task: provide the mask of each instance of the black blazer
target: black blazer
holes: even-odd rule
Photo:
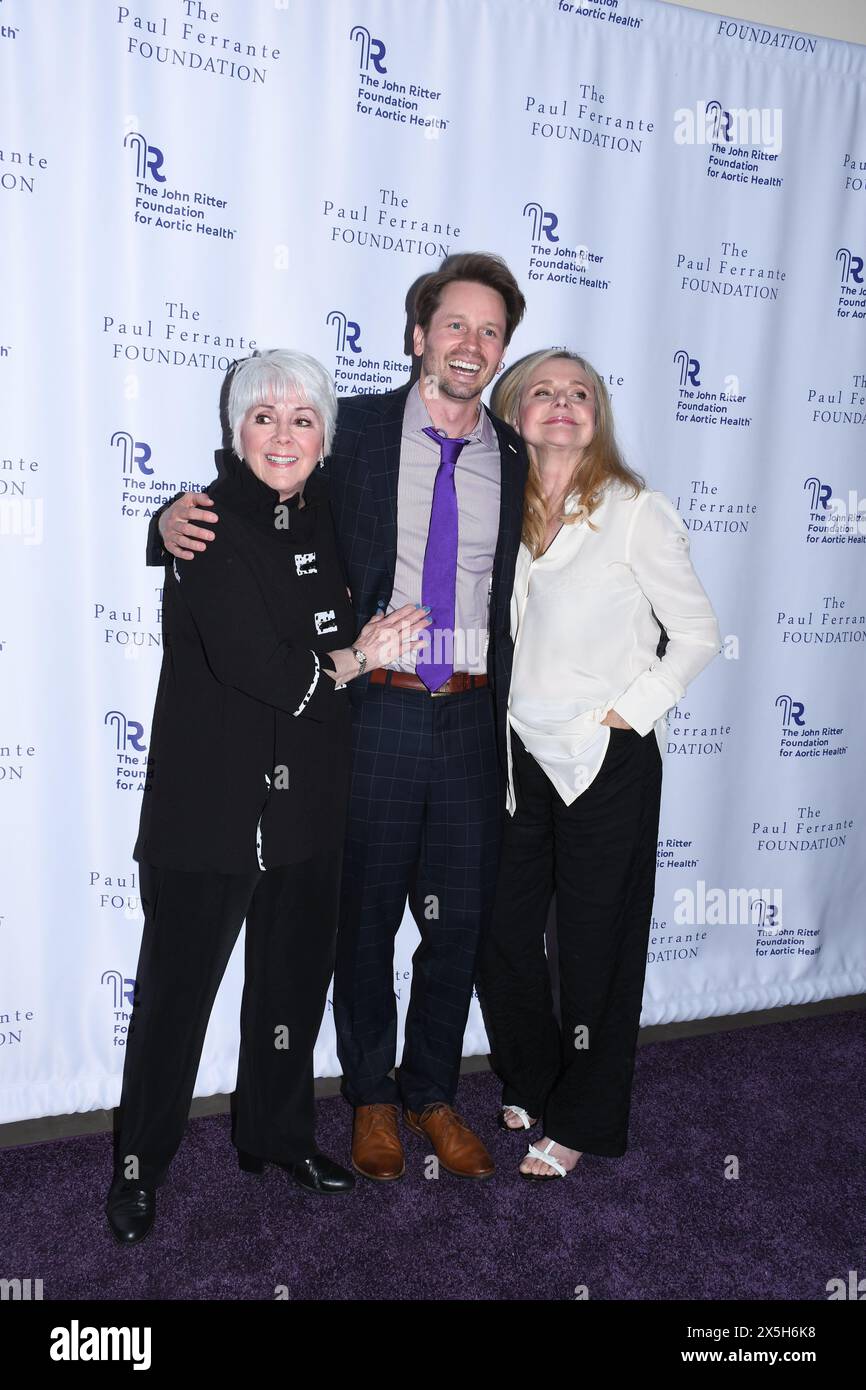
[[[340,399],[335,438],[323,471],[328,480],[339,554],[350,586],[357,633],[376,611],[379,601],[390,602],[395,576],[397,536],[397,494],[403,415],[411,384],[381,395],[363,395]],[[522,439],[513,429],[488,411],[499,441],[501,465],[500,514],[489,613],[488,673],[495,699],[501,768],[506,769],[506,719],[513,650],[510,628],[510,602],[522,526],[522,506],[529,461]],[[148,542],[148,564],[162,564],[166,557],[158,532],[158,512],[151,521]],[[353,679],[347,687],[353,704],[362,701],[370,676]],[[213,529],[218,533],[222,520]]]
[[[318,469],[306,482],[302,509],[294,498],[275,519],[278,496],[229,451],[222,458],[223,476],[208,488],[220,517],[213,542],[192,561],[167,562],[163,599],[164,654],[154,713],[139,834],[133,857],[164,867],[238,874],[301,861],[328,846],[341,853],[350,766],[351,713],[346,687],[337,687],[325,670],[335,668],[326,651],[351,645],[356,628],[337,551],[325,482]]]

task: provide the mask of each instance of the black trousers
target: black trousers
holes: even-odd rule
[[[334,994],[334,1015],[344,1095],[351,1105],[400,1102],[418,1113],[432,1101],[454,1102],[482,929],[490,914],[495,888],[501,816],[494,707],[489,686],[441,697],[372,683],[354,714],[352,783],[345,850]],[[415,907],[421,939],[414,955],[403,1052],[396,1081],[389,1074],[396,1061],[397,1035],[394,944],[408,894]]]
[[[145,917],[115,1134],[115,1172],[155,1187],[162,1183],[185,1130],[203,1044],[213,1002],[244,919],[246,923],[244,988],[241,1009],[241,1036],[232,1135],[236,1147],[265,1158],[293,1162],[315,1152],[313,1054],[334,962],[340,871],[339,855],[329,852],[298,864],[242,875],[188,872],[140,864],[141,899]]]
[[[567,808],[548,778],[511,730],[517,811],[505,817],[501,863],[492,921],[480,954],[479,991],[492,1050],[492,1064],[504,1083],[503,1104],[514,1103],[543,1118],[545,1135],[566,1147],[600,1155],[619,1156],[627,1149],[628,1118],[654,889],[661,782],[661,758],[653,731],[643,738],[634,731],[612,729],[602,768],[587,789]],[[546,919],[555,891],[561,1027],[555,1020],[549,964],[544,945]]]

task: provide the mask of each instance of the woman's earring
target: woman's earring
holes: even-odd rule
[[[322,455],[318,461],[318,467],[323,469],[324,465],[324,458]]]

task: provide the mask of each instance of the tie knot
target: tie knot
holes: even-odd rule
[[[463,437],[451,438],[442,436],[434,427],[424,427],[423,432],[440,446],[442,462],[449,464],[455,464],[462,448],[471,441]]]

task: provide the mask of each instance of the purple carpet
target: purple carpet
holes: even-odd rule
[[[159,1195],[156,1228],[142,1245],[124,1250],[113,1241],[103,1213],[112,1157],[109,1134],[55,1141],[0,1151],[4,1277],[42,1278],[45,1299],[192,1299],[273,1300],[277,1286],[286,1286],[289,1299],[571,1300],[582,1285],[592,1300],[768,1299],[825,1300],[827,1280],[866,1270],[866,1013],[852,1012],[650,1045],[638,1053],[628,1154],[619,1160],[585,1156],[567,1179],[528,1184],[516,1175],[526,1140],[495,1128],[500,1085],[492,1074],[474,1074],[462,1080],[457,1107],[492,1150],[498,1172],[488,1181],[425,1177],[426,1143],[404,1129],[407,1175],[398,1183],[376,1184],[359,1178],[354,1194],[326,1199],[302,1192],[277,1168],[258,1178],[238,1172],[227,1116],[193,1120]],[[318,1142],[324,1153],[348,1164],[351,1111],[336,1097],[318,1103]],[[725,1178],[731,1155],[739,1162],[739,1178]]]

